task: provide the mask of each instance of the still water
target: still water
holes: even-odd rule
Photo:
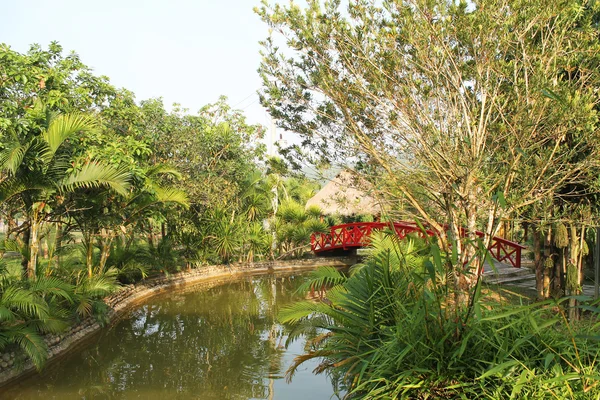
[[[24,380],[0,394],[0,399],[263,399],[330,399],[333,395],[332,386],[325,376],[311,374],[315,364],[306,363],[296,374],[290,384],[286,383],[284,375],[294,356],[303,353],[303,340],[294,342],[288,349],[284,348],[286,334],[275,318],[279,309],[298,297],[293,293],[304,278],[300,276],[266,276],[245,278],[211,287],[193,287],[156,297],[133,309],[118,322],[93,338],[83,347],[57,362],[50,364],[43,373]]]

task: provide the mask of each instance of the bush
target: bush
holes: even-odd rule
[[[373,399],[388,398],[484,398],[489,399],[597,398],[600,394],[600,377],[597,372],[597,360],[600,355],[600,343],[596,335],[598,308],[586,306],[591,315],[588,323],[577,326],[568,323],[564,310],[566,300],[538,303],[531,305],[508,305],[490,296],[480,295],[480,285],[472,309],[454,307],[443,269],[443,258],[433,257],[435,247],[415,240],[400,242],[378,238],[373,241],[375,248],[365,263],[343,280],[329,270],[316,274],[314,280],[319,284],[335,283],[327,292],[325,301],[305,301],[294,304],[281,312],[280,319],[291,326],[291,339],[302,333],[312,333],[305,355],[299,357],[287,373],[290,379],[299,363],[311,358],[320,358],[319,372],[328,372],[339,386],[347,389],[349,398]]]

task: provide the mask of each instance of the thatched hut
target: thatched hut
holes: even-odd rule
[[[323,215],[339,214],[344,216],[363,215],[377,215],[381,214],[381,205],[369,194],[370,186],[368,182],[356,178],[348,171],[343,171],[330,181],[314,196],[307,202],[306,207],[317,206],[321,208]]]

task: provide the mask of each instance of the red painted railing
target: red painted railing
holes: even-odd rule
[[[311,248],[313,252],[319,253],[341,249],[359,248],[368,245],[371,232],[377,230],[389,229],[393,228],[397,235],[402,239],[409,234],[414,233],[420,237],[431,236],[435,236],[436,232],[428,229],[424,230],[414,223],[401,221],[392,224],[388,223],[375,222],[369,223],[351,223],[332,226],[328,234],[322,233],[313,233],[311,236]],[[498,237],[493,237],[491,245],[488,248],[490,255],[498,261],[507,263],[517,268],[521,268],[521,256],[522,250],[526,247],[517,243]],[[484,237],[483,233],[478,231],[477,236]]]

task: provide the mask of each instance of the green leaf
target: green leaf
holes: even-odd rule
[[[70,192],[80,188],[90,188],[107,187],[120,194],[126,194],[132,174],[124,169],[117,169],[111,166],[101,164],[98,162],[90,162],[82,167],[80,171],[76,171],[71,174],[58,185],[59,191]]]
[[[547,89],[542,89],[542,95],[548,98],[558,102],[563,105],[566,105],[566,103],[564,99],[560,96],[551,90],[546,88]]]

